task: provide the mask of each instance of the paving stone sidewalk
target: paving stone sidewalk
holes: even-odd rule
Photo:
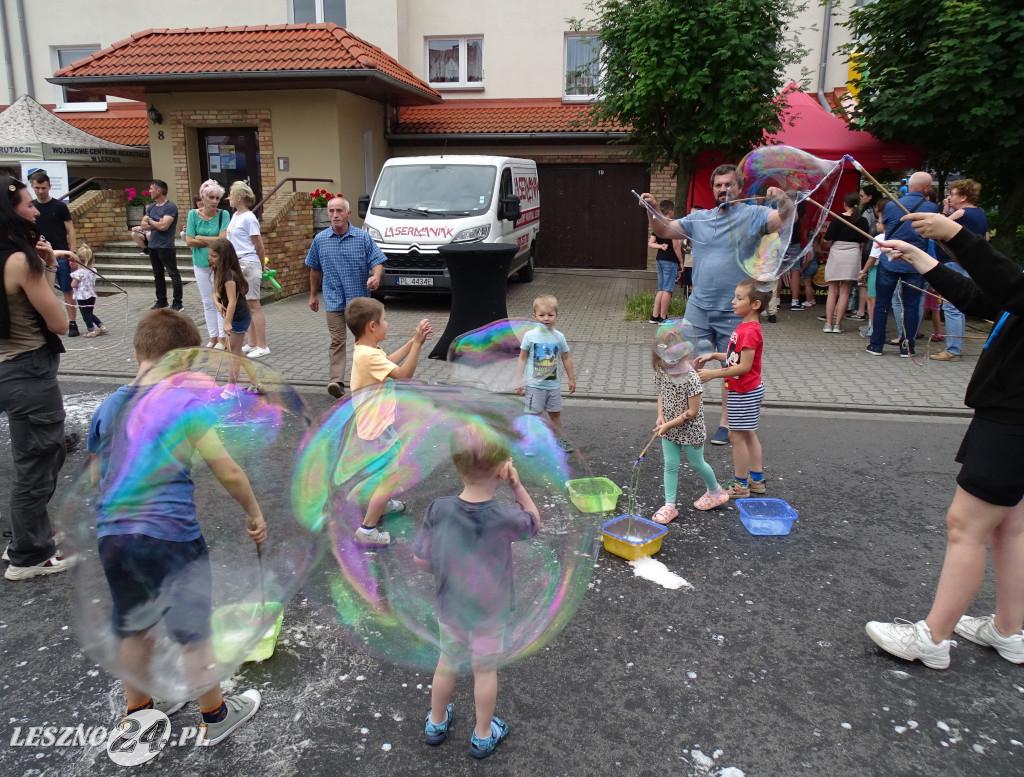
[[[865,354],[866,341],[857,334],[857,322],[849,321],[843,334],[825,334],[817,317],[822,305],[796,313],[783,306],[774,325],[762,318],[765,340],[763,367],[767,406],[908,413],[967,414],[962,397],[984,340],[966,339],[961,363],[944,363],[927,360],[924,353],[943,349],[943,344],[919,340],[917,360],[900,358],[892,345],[881,358]],[[538,271],[533,283],[508,285],[508,311],[511,318],[530,318],[534,296],[551,292],[559,298],[560,316],[557,325],[568,340],[577,372],[577,397],[655,399],[649,353],[655,327],[647,323],[624,321],[625,298],[656,286],[653,273]],[[312,388],[326,386],[328,338],[324,316],[308,310],[308,295],[300,294],[265,306],[271,354],[262,360],[295,386]],[[135,372],[131,342],[136,321],[154,302],[151,288],[128,287],[128,295],[101,299],[97,311],[112,334],[106,337],[64,339],[69,352],[62,358],[61,375],[130,378]],[[447,298],[424,296],[386,299],[390,346],[397,348],[411,333],[418,319],[428,317],[439,334],[449,320]],[[448,381],[448,365],[422,357],[415,377],[421,381]],[[185,285],[184,307],[206,335],[199,292],[194,282]],[[985,323],[968,321],[967,335],[983,338],[987,331]],[[717,381],[706,390],[705,399],[711,405],[721,400]]]

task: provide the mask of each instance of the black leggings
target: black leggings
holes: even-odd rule
[[[77,300],[78,306],[84,321],[89,331],[93,330],[96,327],[102,326],[102,322],[94,312],[96,297],[89,297],[91,298]]]

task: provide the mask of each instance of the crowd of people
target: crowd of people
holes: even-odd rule
[[[898,204],[869,187],[845,195],[842,212],[821,237],[829,287],[824,332],[841,333],[852,285],[863,283],[865,310],[872,354],[881,354],[892,298],[902,304],[898,343],[902,355],[913,353],[926,283],[942,296],[947,323],[966,313],[997,320],[968,387],[966,402],[976,413],[956,459],[963,465],[947,518],[949,543],[932,611],[917,623],[868,623],[867,635],[887,652],[938,669],[948,667],[952,633],[994,649],[1009,661],[1024,664],[1024,471],[1019,466],[1024,415],[1018,376],[1024,274],[989,246],[975,181],[953,182],[942,213],[928,198],[931,176],[915,172]],[[773,293],[745,274],[734,258],[736,240],[760,241],[786,224],[796,205],[779,189],[766,191],[774,206],[739,201],[740,171],[724,164],[712,173],[715,210],[673,219],[673,204],[642,195],[659,261],[675,265],[659,275],[659,294],[669,294],[682,269],[680,240],[692,238],[693,268],[686,318],[708,350],[683,368],[654,356],[653,369],[658,398],[654,430],[663,442],[665,503],[652,518],[666,524],[677,517],[679,467],[682,450],[707,490],[693,504],[700,510],[715,509],[732,499],[767,493],[758,427],[763,396],[761,316],[771,310]],[[91,334],[104,328],[94,314],[95,293],[83,249],[57,248],[39,232],[39,209],[24,183],[6,175],[0,178],[0,405],[8,416],[13,460],[6,579],[24,580],[65,571],[75,562],[59,552],[47,510],[66,452],[63,403],[57,373],[71,310],[77,305]],[[454,713],[450,701],[457,671],[469,666],[475,675],[476,721],[470,748],[475,758],[487,757],[508,734],[508,723],[495,716],[497,665],[510,599],[501,597],[468,621],[459,601],[476,596],[464,571],[469,556],[506,568],[511,538],[527,539],[538,531],[541,517],[500,440],[484,427],[452,430],[452,462],[464,485],[458,497],[434,500],[412,543],[416,564],[435,576],[442,647],[423,736],[431,746],[444,742]],[[353,542],[385,553],[392,538],[378,527],[382,515],[406,509],[396,498],[394,452],[401,439],[392,382],[413,378],[421,348],[434,330],[424,318],[409,341],[389,354],[381,346],[389,332],[384,306],[369,296],[379,285],[384,257],[367,233],[349,224],[349,202],[337,197],[327,204],[332,225],[315,236],[304,262],[310,271],[309,308],[318,313],[322,293],[330,338],[328,393],[345,396],[346,328],[355,338],[351,383],[358,441],[381,466],[368,468],[374,483]],[[201,292],[209,346],[241,356],[246,335],[251,358],[266,350],[265,329],[256,324],[263,248],[248,186],[231,186],[232,217],[218,207],[225,191],[207,180],[185,230]],[[154,502],[144,521],[126,520],[98,505],[101,551],[125,663],[149,661],[144,645],[148,630],[169,614],[141,596],[174,579],[179,558],[206,558],[197,514],[162,516],[160,483],[136,495]],[[154,205],[143,219],[157,287],[157,302],[138,324],[133,341],[139,370],[134,381],[102,404],[92,419],[88,447],[107,477],[116,475],[127,430],[115,423],[116,411],[130,395],[149,389],[148,368],[168,350],[202,345],[197,327],[182,311],[180,277],[166,258],[165,237],[176,233],[177,213],[162,181],[153,181]],[[562,370],[574,392],[574,367],[566,337],[556,329],[558,300],[546,294],[533,301],[537,328],[522,342],[519,369],[527,414],[547,414],[564,450],[573,450],[562,430]],[[198,452],[245,511],[248,535],[259,546],[268,533],[250,483],[226,453],[208,442],[180,448],[176,483],[189,483],[194,452]],[[216,744],[251,717],[261,705],[256,690],[226,697],[213,684],[199,698],[207,743]],[[734,476],[722,485],[705,460],[704,383],[723,378],[721,416],[712,439],[732,444]],[[209,648],[209,601],[190,596],[185,610],[176,615],[180,640],[201,667]],[[965,614],[982,584],[986,547],[992,549],[997,585],[997,613],[986,617]],[[126,683],[126,711],[158,708],[169,715],[181,707]],[[495,511],[492,498],[501,484],[509,485],[517,507]],[[68,262],[73,305],[58,298],[62,259]],[[168,420],[154,417],[147,444],[163,445]],[[811,260],[790,273],[795,302]],[[156,566],[131,561],[154,557],[153,542],[164,543]],[[665,318],[669,302],[660,297],[651,320]],[[171,273],[174,302],[168,306],[163,271]],[[511,575],[494,583],[511,596]],[[169,534],[160,527],[164,518],[176,522]]]

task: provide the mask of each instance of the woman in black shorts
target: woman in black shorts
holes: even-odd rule
[[[949,667],[950,639],[954,632],[969,641],[996,649],[1005,660],[1024,664],[1024,467],[1024,276],[1018,266],[995,251],[987,241],[939,214],[912,213],[905,217],[923,237],[944,242],[971,277],[963,277],[902,240],[883,243],[883,250],[900,252],[936,290],[965,313],[995,320],[966,391],[965,404],[974,409],[974,416],[955,459],[962,465],[954,498],[947,514],[947,550],[933,605],[925,619],[914,623],[867,623],[867,635],[887,652],[908,660],[920,660],[933,670]],[[996,613],[980,617],[964,615],[983,583],[988,548],[991,552],[996,581]]]

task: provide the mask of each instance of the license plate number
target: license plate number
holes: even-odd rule
[[[434,285],[434,279],[431,277],[397,277],[397,285],[410,286],[430,286]]]

